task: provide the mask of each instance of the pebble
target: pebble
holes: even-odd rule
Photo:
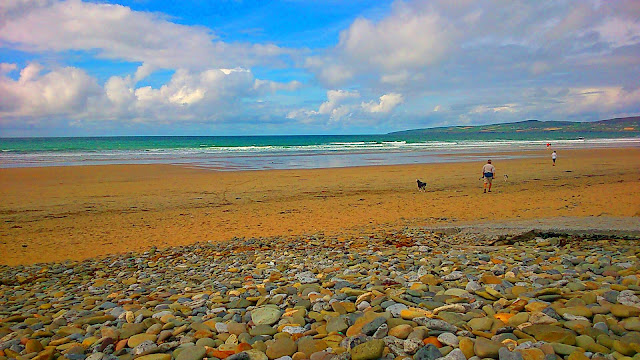
[[[432,344],[426,344],[428,345],[424,346],[419,350],[416,353],[413,357],[414,360],[434,360],[438,359],[442,357],[442,353],[439,351],[437,347]]]
[[[200,360],[204,358],[206,354],[206,349],[202,346],[194,345],[183,348],[176,358],[176,360]]]
[[[236,239],[219,243],[204,243],[87,260],[13,267],[0,266],[0,359],[49,360],[60,358],[71,360],[200,360],[204,358],[238,360],[348,360],[407,358],[426,360],[465,360],[485,358],[504,360],[587,360],[640,359],[640,254],[634,241],[612,240],[532,239],[505,246],[492,246],[481,238],[465,234],[445,235],[414,229],[391,231],[382,229],[363,236],[326,236],[321,234],[287,238]],[[571,246],[557,245],[569,241]]]

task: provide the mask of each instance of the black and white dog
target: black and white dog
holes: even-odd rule
[[[417,181],[418,191],[426,191],[426,183],[421,181],[418,178]]]

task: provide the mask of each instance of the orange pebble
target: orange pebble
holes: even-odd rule
[[[220,359],[224,359],[230,356],[235,354],[235,352],[233,351],[229,351],[213,350],[210,354],[211,357],[216,357]]]
[[[239,353],[247,350],[251,350],[252,348],[252,346],[250,344],[242,342],[241,344],[240,342],[236,348],[236,353]]]
[[[126,347],[127,345],[128,339],[125,339],[118,341],[115,348],[115,351],[118,351]]]
[[[443,347],[443,344],[436,338],[438,337],[428,337],[424,339],[423,342],[426,345],[431,344],[439,348]]]
[[[494,315],[494,318],[501,320],[502,322],[506,324],[509,319],[515,315],[516,314],[506,313],[498,313]]]

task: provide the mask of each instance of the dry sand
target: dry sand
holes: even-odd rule
[[[602,216],[637,217],[640,224],[640,148],[561,151],[557,166],[552,167],[549,152],[540,152],[541,158],[495,161],[498,174],[492,194],[483,194],[480,173],[483,162],[342,168],[338,169],[221,172],[167,165],[125,165],[0,169],[0,264],[12,265],[86,258],[108,254],[206,241],[217,241],[240,237],[288,236],[317,233],[354,236],[375,230],[474,221],[546,218],[558,216]],[[416,191],[415,178],[428,182],[426,193]],[[508,173],[508,182],[502,177]]]

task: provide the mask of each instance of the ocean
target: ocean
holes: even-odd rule
[[[0,138],[0,168],[116,164],[172,164],[223,171],[282,169],[301,169],[400,164],[409,164],[483,160],[488,156],[501,159],[544,156],[538,150],[545,150],[550,142],[552,150],[618,147],[640,147],[640,137],[618,137],[620,133],[590,133],[584,139],[573,133],[545,132],[541,133],[487,134],[458,135],[448,134],[426,135],[383,134],[379,135],[316,135],[276,136],[156,136]]]

